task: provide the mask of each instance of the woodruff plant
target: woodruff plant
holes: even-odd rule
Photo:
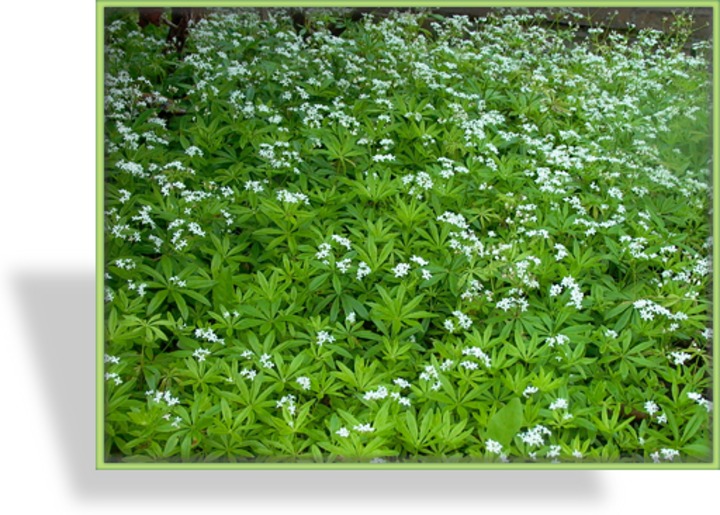
[[[710,460],[711,378],[709,187],[708,44],[696,42],[690,55],[681,37],[644,29],[635,36],[593,29],[582,39],[574,24],[547,26],[544,12],[498,11],[480,19],[401,11],[351,22],[346,11],[307,10],[305,26],[295,27],[285,11],[217,10],[191,26],[183,55],[164,49],[165,28],[137,28],[134,11],[117,10],[105,27],[105,460],[129,462],[317,462],[700,462]]]

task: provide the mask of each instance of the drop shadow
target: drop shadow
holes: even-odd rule
[[[251,470],[207,471],[131,471],[95,469],[95,326],[95,277],[92,271],[59,271],[38,273],[22,272],[14,274],[13,283],[32,345],[32,355],[37,365],[37,380],[45,393],[45,409],[50,413],[55,426],[51,429],[63,459],[68,490],[81,501],[89,502],[94,500],[189,501],[200,498],[218,500],[276,500],[281,489],[283,498],[295,501],[361,503],[370,499],[388,504],[432,502],[437,499],[458,501],[481,500],[527,500],[528,508],[545,499],[558,503],[596,500],[603,496],[601,472],[582,470],[505,471],[451,470],[370,471],[364,470],[332,471]]]

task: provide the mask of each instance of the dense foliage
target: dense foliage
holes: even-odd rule
[[[166,27],[139,28],[133,11],[113,11],[105,26],[105,457],[107,461],[470,462],[695,462],[709,460],[711,408],[709,90],[707,44],[688,45],[688,31],[682,20],[668,32],[579,30],[575,13],[500,12],[480,20],[407,12],[345,21],[343,12],[311,10],[303,27],[294,26],[286,12],[274,11],[264,20],[251,10],[216,10],[192,27],[182,56],[165,45]]]

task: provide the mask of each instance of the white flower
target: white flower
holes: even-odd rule
[[[335,338],[329,333],[325,331],[318,331],[316,339],[317,337],[316,342],[318,346],[322,346],[325,343],[331,343],[335,341]]]
[[[684,352],[671,352],[668,358],[673,360],[673,365],[684,365],[685,361],[693,357],[689,354]]]
[[[409,398],[405,397],[398,397],[397,400],[398,403],[402,405],[407,407],[411,406],[411,402]]]
[[[379,386],[375,391],[370,391],[366,392],[363,398],[366,400],[374,400],[383,399],[388,396],[388,392],[387,388],[383,386]]]
[[[375,429],[369,424],[360,424],[353,427],[354,430],[360,432],[373,432]]]
[[[698,404],[705,407],[708,412],[712,411],[712,403],[707,399],[703,398],[701,394],[694,392],[688,392],[687,396]]]
[[[211,354],[212,353],[208,350],[203,348],[199,348],[194,351],[193,355],[198,361],[199,362],[203,362],[207,356]]]
[[[487,368],[491,368],[491,360],[489,356],[483,351],[478,347],[467,347],[462,350],[462,354],[468,356],[473,356],[478,359],[482,361]]]
[[[240,373],[240,375],[250,380],[251,382],[257,375],[257,371],[253,369],[243,368]]]
[[[307,205],[310,205],[309,199],[306,194],[300,193],[293,193],[286,190],[281,190],[276,191],[276,198],[280,201],[291,204],[297,204],[301,202]]]
[[[321,243],[318,247],[318,251],[315,255],[316,259],[320,260],[324,260],[328,258],[332,249],[331,245],[327,243]]]
[[[659,410],[659,406],[653,401],[646,401],[644,405],[645,411],[651,416],[658,412]]]
[[[145,393],[149,396],[153,397],[153,402],[164,402],[170,407],[180,403],[179,398],[173,397],[169,391],[164,392],[152,390],[150,390]]]
[[[346,322],[349,324],[354,324],[356,321],[356,314],[352,311],[348,313],[346,317]]]
[[[322,347],[323,343],[331,343],[335,341],[335,337],[326,331],[319,331],[317,335],[317,344]]]
[[[452,313],[458,320],[458,323],[462,329],[468,330],[472,325],[472,320],[466,315],[460,311],[457,310]]]
[[[127,202],[131,197],[131,193],[128,191],[124,189],[120,189],[119,192],[122,195],[118,198],[119,202],[123,204]]]
[[[557,345],[563,345],[569,342],[571,340],[565,335],[559,334],[555,336],[547,338],[547,342],[549,347],[554,347]]]
[[[393,383],[401,388],[408,388],[412,385],[409,382],[401,378],[397,378],[393,380]]]
[[[489,438],[486,442],[486,447],[488,451],[489,452],[495,454],[501,454],[503,446],[499,443]]]
[[[422,266],[426,266],[430,263],[429,262],[418,256],[415,255],[410,258],[410,262],[411,261],[417,264],[422,267]]]
[[[664,460],[669,461],[673,461],[674,458],[679,456],[680,455],[679,451],[675,450],[676,449],[662,448],[664,449],[660,449],[660,455],[661,453]]]
[[[305,390],[309,390],[311,387],[311,383],[309,378],[304,376],[303,376],[296,378],[296,382]]]
[[[371,270],[369,266],[364,262],[360,262],[358,265],[357,274],[356,276],[357,280],[362,280],[363,278],[371,273]]]
[[[264,189],[262,185],[259,181],[246,181],[244,185],[245,189],[246,190],[250,190],[255,193],[259,193],[263,191],[264,191]]]
[[[276,402],[276,408],[280,409],[286,406],[288,411],[291,415],[294,415],[296,410],[295,399],[294,395],[290,394],[290,395],[283,396],[280,400]]]
[[[561,446],[557,445],[551,445],[546,455],[546,457],[551,458],[557,458],[560,454],[561,450]]]
[[[107,363],[118,364],[120,363],[120,359],[118,357],[109,355],[110,354],[105,354],[104,357],[104,362]]]
[[[269,354],[265,353],[261,355],[260,360],[261,364],[264,368],[268,368],[272,369],[276,365],[270,361],[271,357]]]
[[[338,243],[342,246],[346,248],[347,251],[351,250],[351,241],[347,238],[337,235],[332,235],[332,240],[337,242]]]
[[[568,252],[565,246],[559,243],[554,246],[555,251],[556,249],[557,253],[554,258],[558,261],[562,260],[562,259],[568,255]]]
[[[567,409],[568,407],[568,402],[566,399],[562,398],[558,398],[550,405],[549,409],[552,410],[563,409]]]
[[[336,266],[339,271],[344,274],[348,272],[350,268],[351,264],[351,260],[350,258],[346,258],[346,259],[336,262]]]
[[[203,153],[201,149],[195,146],[189,146],[185,151],[185,152],[188,156],[193,157],[197,155],[201,157],[203,156]]]
[[[538,388],[534,386],[531,385],[527,387],[526,388],[523,393],[523,396],[526,397],[526,398],[535,393],[538,391]]]
[[[450,369],[453,365],[454,363],[454,361],[449,359],[447,359],[440,365],[440,369],[443,371],[446,371]]]
[[[531,446],[535,446],[539,447],[544,444],[544,440],[543,435],[549,435],[551,434],[550,430],[545,427],[541,425],[536,425],[535,427],[530,429],[523,433],[519,434],[520,438],[527,444]]]
[[[406,263],[399,263],[396,267],[392,268],[396,278],[404,277],[408,273],[410,269],[410,265]]]
[[[336,431],[337,432],[334,433],[343,438],[347,438],[348,437],[350,433],[348,429],[346,427],[342,427]]]
[[[106,373],[105,375],[105,379],[108,380],[113,380],[116,385],[119,385],[123,383],[122,379],[121,379],[117,373]]]

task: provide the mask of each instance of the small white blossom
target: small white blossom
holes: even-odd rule
[[[399,397],[396,399],[399,404],[400,404],[407,407],[411,406],[411,402],[409,398],[405,397]]]
[[[117,373],[106,373],[105,375],[105,379],[108,380],[113,380],[116,385],[119,385],[123,383],[122,379],[121,379]]]
[[[489,438],[486,442],[486,447],[488,451],[489,452],[495,454],[501,454],[503,446],[499,443]]]
[[[321,346],[326,343],[331,343],[335,341],[335,337],[326,331],[319,331],[316,338],[316,342],[318,346]]]
[[[687,396],[698,404],[706,408],[708,412],[712,411],[712,404],[709,400],[704,398],[701,394],[694,392],[687,392]]]
[[[279,409],[286,408],[290,414],[290,415],[294,415],[296,410],[295,400],[295,396],[291,394],[284,396],[276,402],[276,407]]]
[[[406,263],[399,263],[396,267],[392,268],[396,278],[404,277],[408,273],[410,269],[410,265]]]
[[[526,398],[535,393],[538,392],[538,388],[534,386],[530,385],[531,386],[526,387],[524,391],[523,392],[523,396],[526,397]]]
[[[545,427],[541,425],[537,425],[523,433],[518,434],[520,437],[527,445],[539,447],[544,444],[544,440],[543,435],[549,435],[551,434],[550,430]]]
[[[369,266],[364,262],[360,262],[358,265],[357,274],[356,276],[357,280],[362,280],[363,278],[371,273],[371,270]]]
[[[311,383],[309,378],[304,376],[303,376],[296,378],[296,382],[305,390],[309,390],[311,387]]]
[[[466,315],[460,311],[456,309],[452,314],[456,317],[461,328],[467,330],[472,326],[472,320]]]
[[[546,455],[546,457],[551,458],[556,458],[560,456],[561,448],[561,446],[557,445],[551,445]]]
[[[566,399],[562,398],[558,398],[552,403],[551,404],[549,408],[550,410],[567,409],[568,407],[568,402]]]
[[[388,392],[387,388],[383,386],[379,386],[375,391],[369,391],[364,394],[363,399],[368,400],[377,400],[386,398],[388,396]]]
[[[118,357],[107,354],[105,354],[104,357],[104,362],[107,363],[118,364],[120,363],[120,359]]]
[[[204,155],[201,149],[196,146],[189,146],[185,151],[186,154],[191,157],[198,156],[202,157]]]
[[[692,356],[685,352],[671,352],[668,358],[672,360],[674,365],[680,365],[680,366],[684,365],[686,361],[692,358]]]
[[[260,360],[261,364],[264,368],[268,368],[272,369],[275,365],[274,364],[271,360],[271,356],[269,354],[265,353],[260,356]]]
[[[240,373],[240,375],[250,380],[251,382],[257,375],[257,371],[253,369],[243,368]]]
[[[645,411],[651,416],[658,412],[659,412],[659,406],[653,401],[646,401],[644,405]]]
[[[668,461],[672,461],[681,454],[678,451],[674,449],[666,448],[662,448],[664,449],[660,449],[660,453],[665,460]]]
[[[415,255],[410,258],[410,262],[411,261],[417,264],[422,267],[425,266],[429,265],[429,262],[422,258],[418,256]]]
[[[393,383],[401,388],[408,388],[412,385],[409,382],[401,378],[397,378],[393,380]]]
[[[201,362],[205,361],[206,357],[212,353],[207,349],[202,348],[198,348],[193,352],[193,356],[199,361],[197,362]]]

